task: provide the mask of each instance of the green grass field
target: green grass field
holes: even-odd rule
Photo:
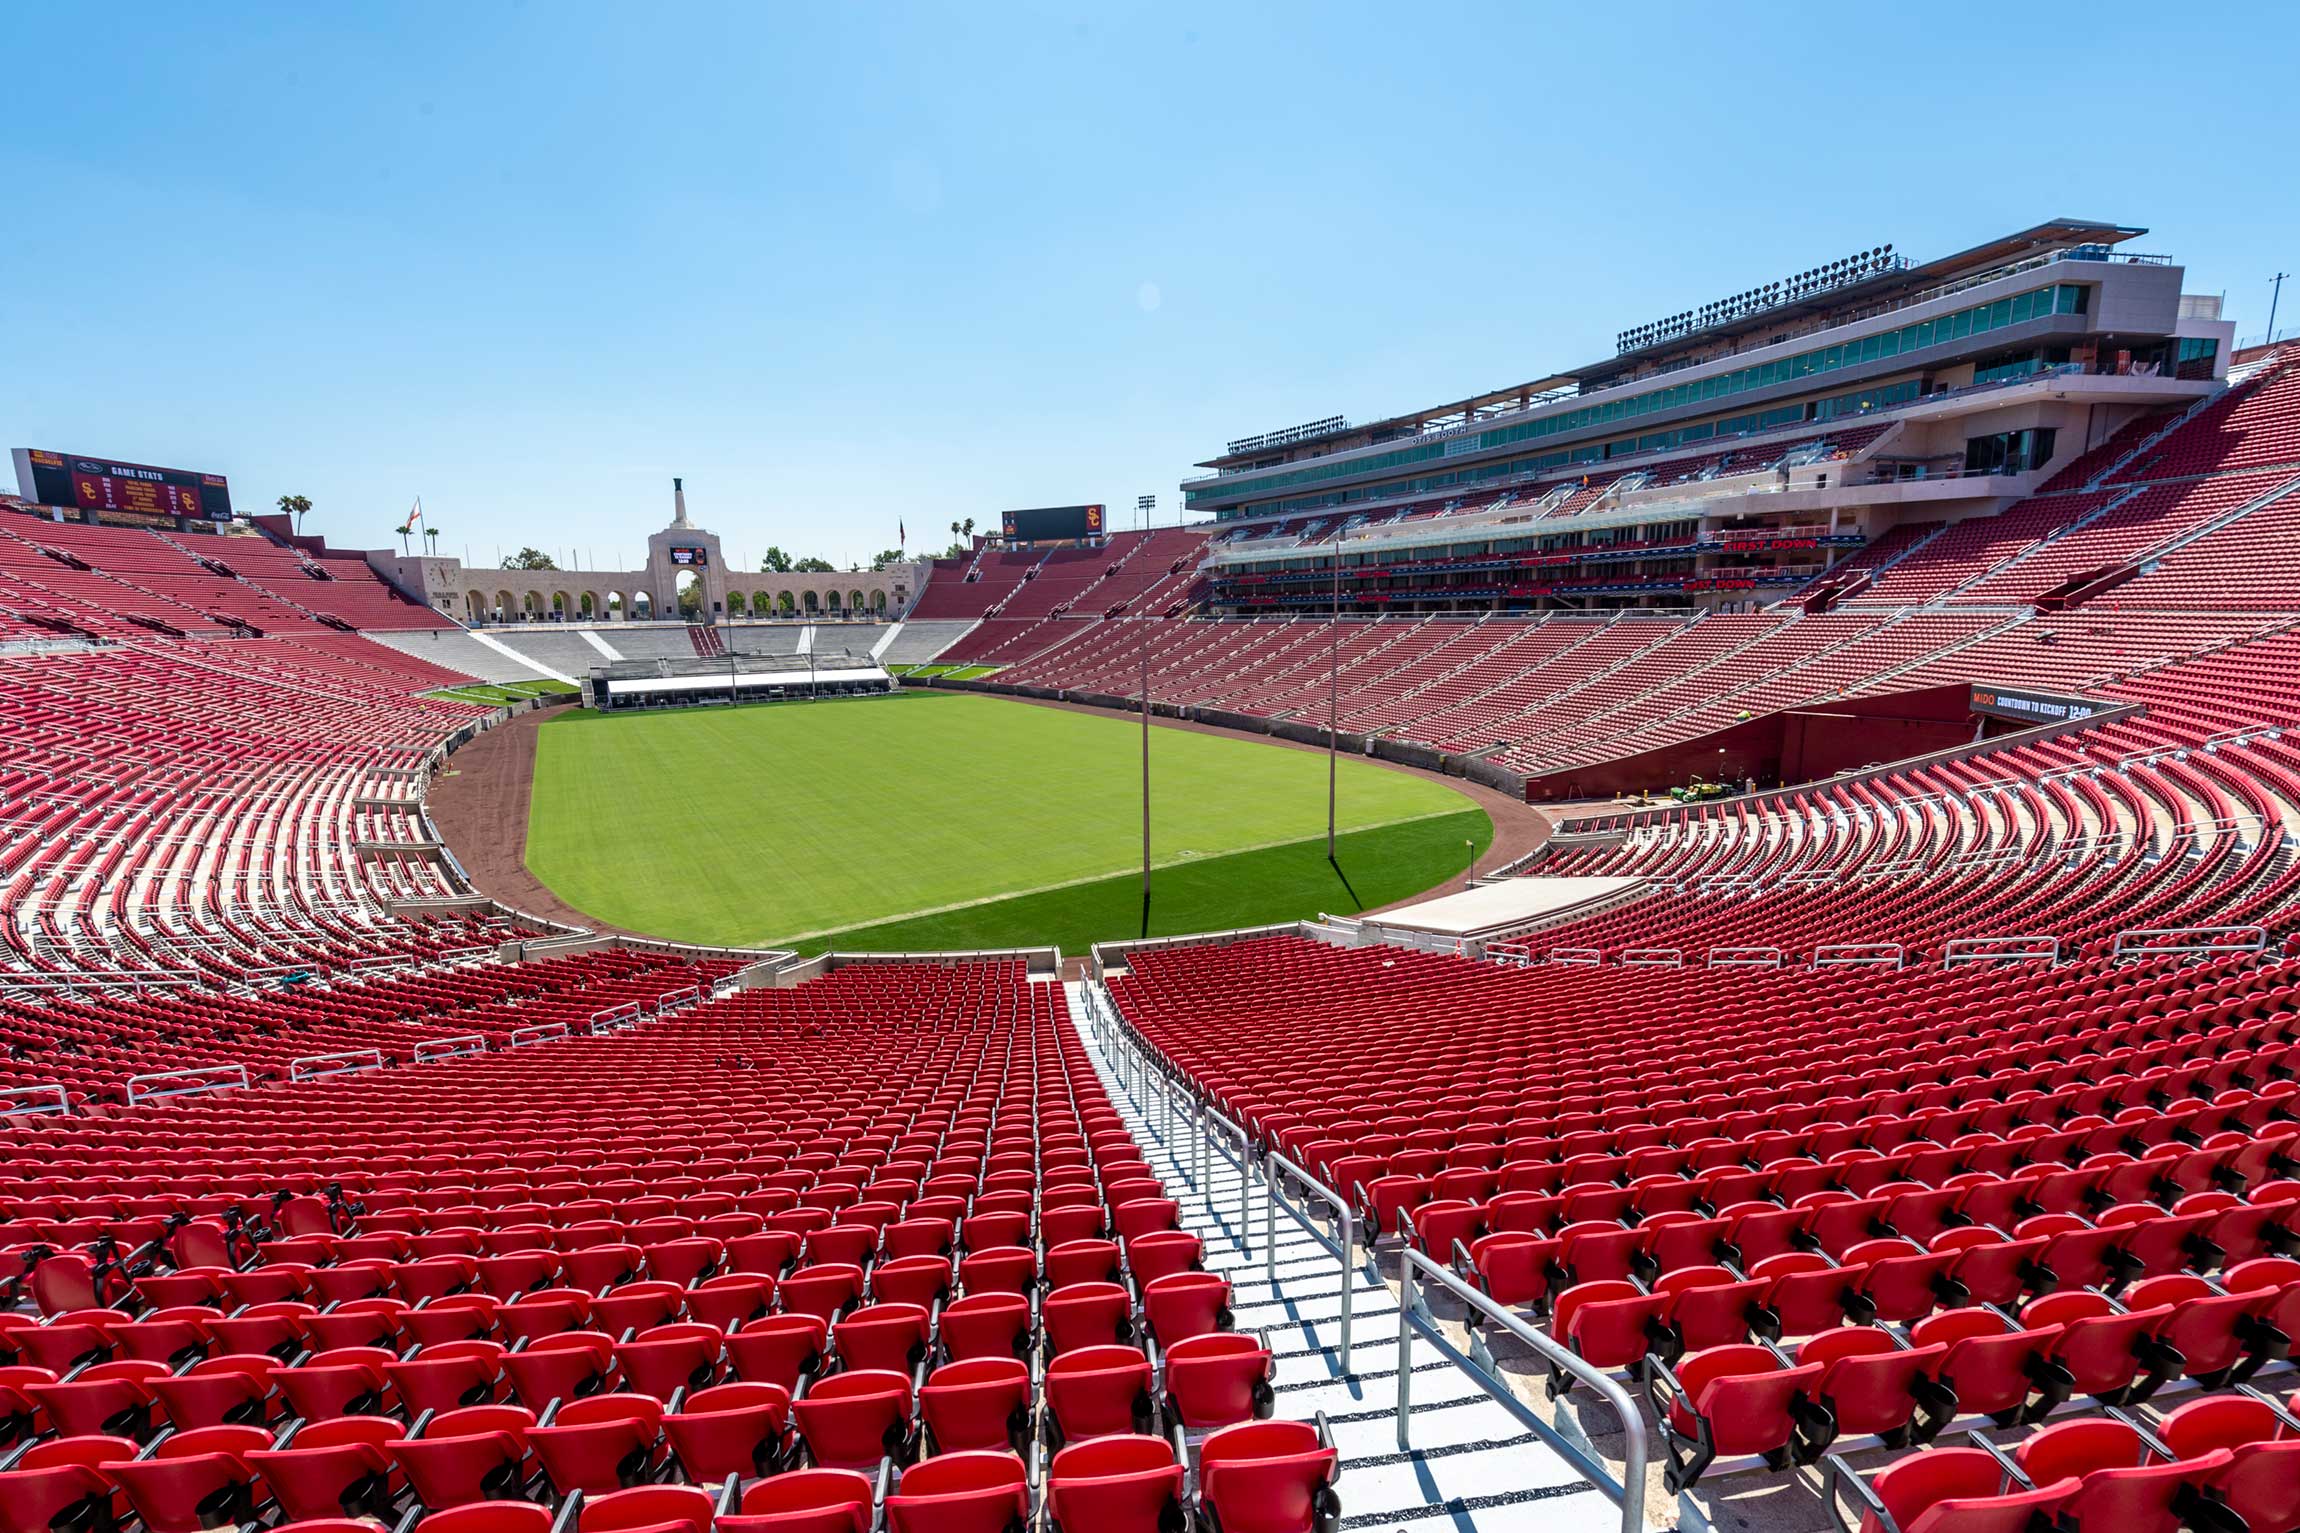
[[[573,906],[612,924],[684,941],[800,948],[926,949],[1055,943],[1074,953],[1093,941],[1142,935],[1138,721],[974,694],[918,692],[878,698],[633,714],[564,713],[540,728],[526,857],[529,869]],[[1443,781],[1344,758],[1339,780],[1341,838],[1335,864],[1325,859],[1326,763],[1317,753],[1174,729],[1152,729],[1152,933],[1162,935],[1373,908],[1458,876],[1492,836],[1487,814]]]

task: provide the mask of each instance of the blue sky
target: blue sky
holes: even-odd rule
[[[1922,258],[2057,214],[2143,223],[2250,336],[2266,328],[2269,274],[2300,265],[2289,94],[2246,61],[2291,59],[2300,28],[2289,7],[2217,6],[2183,13],[2171,55],[2162,4],[2023,15],[2021,7],[1405,7],[531,4],[21,8],[10,19],[14,81],[0,161],[17,218],[0,265],[12,356],[0,375],[0,446],[43,446],[228,473],[243,507],[304,492],[333,543],[377,547],[419,493],[447,551],[486,561],[523,543],[627,561],[667,515],[669,476],[685,475],[695,516],[751,562],[770,543],[847,562],[891,544],[899,518],[916,548],[1003,507],[1161,497],[1227,438],[1336,413],[1373,418],[1603,357],[1617,330],[1884,240]]]

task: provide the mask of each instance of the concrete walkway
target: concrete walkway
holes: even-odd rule
[[[1325,1412],[1341,1457],[1342,1529],[1450,1530],[1467,1533],[1616,1533],[1621,1513],[1569,1465],[1423,1339],[1410,1343],[1412,1452],[1398,1450],[1395,1417],[1399,1313],[1394,1291],[1361,1256],[1347,1273],[1353,1312],[1350,1369],[1342,1371],[1338,1322],[1345,1273],[1314,1231],[1279,1209],[1274,1283],[1270,1280],[1264,1236],[1266,1213],[1259,1180],[1248,1189],[1245,1228],[1240,1227],[1240,1170],[1219,1155],[1207,1155],[1204,1179],[1187,1125],[1177,1123],[1172,1147],[1163,1141],[1164,1113],[1155,1095],[1138,1104],[1114,1075],[1084,1020],[1083,982],[1066,985],[1072,1018],[1111,1100],[1169,1194],[1180,1201],[1182,1225],[1205,1241],[1205,1268],[1229,1276],[1237,1329],[1263,1333],[1276,1360],[1276,1417],[1303,1421]]]

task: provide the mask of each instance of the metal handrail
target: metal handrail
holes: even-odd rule
[[[1603,949],[1567,947],[1549,949],[1545,955],[1545,961],[1552,964],[1572,966],[1601,966],[1604,960]]]
[[[200,986],[209,982],[206,976],[190,970],[180,973],[153,974],[140,971],[108,970],[84,970],[67,975],[10,974],[0,978],[0,986],[17,990],[78,992],[83,987],[92,989],[125,987],[134,990],[175,986]]]
[[[12,1088],[0,1089],[0,1119],[19,1116],[57,1114],[70,1115],[72,1111],[68,1092],[60,1082]],[[5,1104],[17,1098],[36,1098],[52,1098],[52,1105],[46,1102],[36,1105],[10,1106]]]
[[[157,1099],[233,1089],[246,1090],[250,1085],[249,1071],[242,1064],[217,1064],[162,1072],[155,1072],[129,1077],[125,1084],[129,1105]],[[183,1086],[154,1086],[152,1082],[193,1081],[199,1083]]]
[[[1143,1126],[1156,1136],[1161,1147],[1171,1152],[1174,1112],[1173,1081],[1162,1061],[1154,1061],[1143,1047],[1136,1043],[1133,1047],[1134,1080],[1128,1087],[1129,1095],[1143,1113]],[[1147,1098],[1156,1097],[1159,1118],[1153,1119]]]
[[[1210,1149],[1231,1160],[1241,1173],[1238,1200],[1238,1239],[1242,1255],[1251,1258],[1249,1197],[1254,1159],[1251,1134],[1243,1125],[1234,1122],[1207,1103],[1201,1103],[1201,1118],[1212,1128],[1226,1131],[1221,1139],[1209,1131],[1202,1142]],[[1237,1149],[1234,1156],[1228,1146],[1228,1139],[1235,1139]]]
[[[2216,837],[2223,833],[2239,833],[2259,822],[2259,816],[2247,814],[2218,817],[2175,825],[2168,829],[2165,840],[2167,848],[2184,842]]]
[[[1902,944],[1881,942],[1865,943],[1850,942],[1822,944],[1815,947],[1811,963],[1815,967],[1845,964],[1888,964],[1897,969],[1905,964],[1906,950]]]
[[[1341,1264],[1342,1276],[1340,1303],[1338,1358],[1343,1376],[1351,1374],[1353,1291],[1355,1275],[1353,1257],[1357,1225],[1356,1211],[1346,1198],[1322,1183],[1297,1164],[1273,1150],[1264,1154],[1265,1208],[1265,1278],[1274,1290],[1276,1285],[1276,1210],[1284,1198],[1279,1187],[1279,1172],[1290,1174],[1300,1185],[1336,1210],[1340,1243],[1332,1242],[1299,1210],[1287,1202],[1287,1212]]]
[[[1622,950],[1618,956],[1619,963],[1626,967],[1681,967],[1684,962],[1681,950],[1674,948],[1633,948]]]
[[[1995,937],[1952,938],[1945,944],[1942,963],[1949,967],[1968,962],[2027,962],[2040,961],[2057,965],[2063,956],[2060,938],[2039,934]]]
[[[290,1062],[289,1079],[294,1083],[383,1068],[386,1062],[380,1048],[367,1048],[296,1058]]]
[[[570,1030],[564,1022],[547,1022],[514,1029],[509,1038],[509,1046],[520,1047],[535,1043],[565,1038],[570,1035]]]
[[[418,1062],[487,1052],[488,1044],[484,1036],[477,1033],[438,1039],[423,1040],[416,1043],[412,1050],[412,1057]]]
[[[2265,928],[2254,923],[2228,926],[2204,926],[2131,929],[2114,935],[2111,957],[2121,961],[2157,956],[2201,956],[2224,953],[2259,953],[2265,950],[2268,938]],[[2199,942],[2181,941],[2192,938],[2209,939]]]
[[[2216,752],[2220,746],[2248,744],[2254,738],[2277,740],[2282,738],[2282,727],[2268,724],[2251,724],[2222,731],[2207,737],[2196,746],[2204,752]]]
[[[635,1026],[641,1019],[640,1003],[632,1002],[621,1006],[603,1009],[592,1014],[589,1020],[589,1031],[595,1035]]]
[[[1418,1324],[1426,1340],[1486,1393],[1544,1441],[1621,1510],[1622,1533],[1645,1533],[1646,1469],[1649,1451],[1644,1423],[1637,1404],[1622,1385],[1410,1245],[1402,1251],[1400,1318],[1397,1366],[1396,1442],[1402,1451],[1411,1451],[1409,1432],[1412,1331]],[[1442,1333],[1417,1290],[1417,1276],[1441,1287],[1536,1352],[1553,1367],[1588,1385],[1619,1416],[1624,1440],[1623,1468],[1619,1479],[1589,1451],[1564,1436],[1521,1399],[1501,1377],[1482,1341],[1473,1338],[1471,1352],[1465,1354]]]
[[[1780,968],[1784,962],[1780,948],[1767,946],[1738,947],[1711,947],[1706,958],[1706,967],[1753,967]]]
[[[1108,1016],[1092,991],[1088,989],[1088,1022],[1119,1084],[1139,1109],[1155,1074],[1166,1123],[1161,1141],[1179,1165],[1185,1163],[1171,1143],[1177,1110],[1196,1141],[1197,1185],[1202,1189],[1210,1174],[1210,1157],[1217,1152],[1240,1170],[1236,1234],[1242,1254],[1251,1257],[1250,1196],[1255,1161],[1250,1130],[1215,1109],[1191,1079],[1152,1051],[1126,1024],[1113,1005]]]

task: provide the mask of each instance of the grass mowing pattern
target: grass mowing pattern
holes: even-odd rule
[[[979,694],[912,692],[886,698],[693,709],[645,715],[563,714],[540,729],[526,859],[531,871],[573,905],[607,922],[681,941],[808,947],[859,928],[906,927],[892,945],[910,945],[921,921],[975,931],[968,945],[1013,945],[1054,939],[1046,912],[1076,906],[1096,926],[1113,907],[1107,886],[1127,885],[1139,859],[1139,723],[1118,716],[1061,711]],[[1160,902],[1152,915],[1162,931],[1248,924],[1352,907],[1323,861],[1326,763],[1316,754],[1215,735],[1152,730],[1153,853],[1164,874],[1157,888],[1218,859],[1238,873]],[[1433,872],[1404,886],[1344,859],[1365,906],[1425,887],[1461,865],[1464,810],[1489,834],[1484,815],[1444,782],[1345,758],[1339,765],[1343,830],[1425,826],[1411,841]],[[1235,854],[1315,842],[1315,865],[1305,877],[1301,855],[1247,866]],[[1125,920],[1094,938],[1139,934],[1138,877]],[[942,919],[1007,905],[1006,918]]]
[[[1409,897],[1466,872],[1474,852],[1481,856],[1491,842],[1494,826],[1483,809],[1472,810],[1337,836],[1335,863],[1327,862],[1324,837],[1154,869],[1149,931],[1145,934],[1138,872],[1060,890],[977,905],[944,914],[853,929],[794,944],[802,954],[830,951],[921,951],[1054,944],[1067,955],[1082,954],[1096,941],[1185,934],[1331,913],[1349,915]]]

